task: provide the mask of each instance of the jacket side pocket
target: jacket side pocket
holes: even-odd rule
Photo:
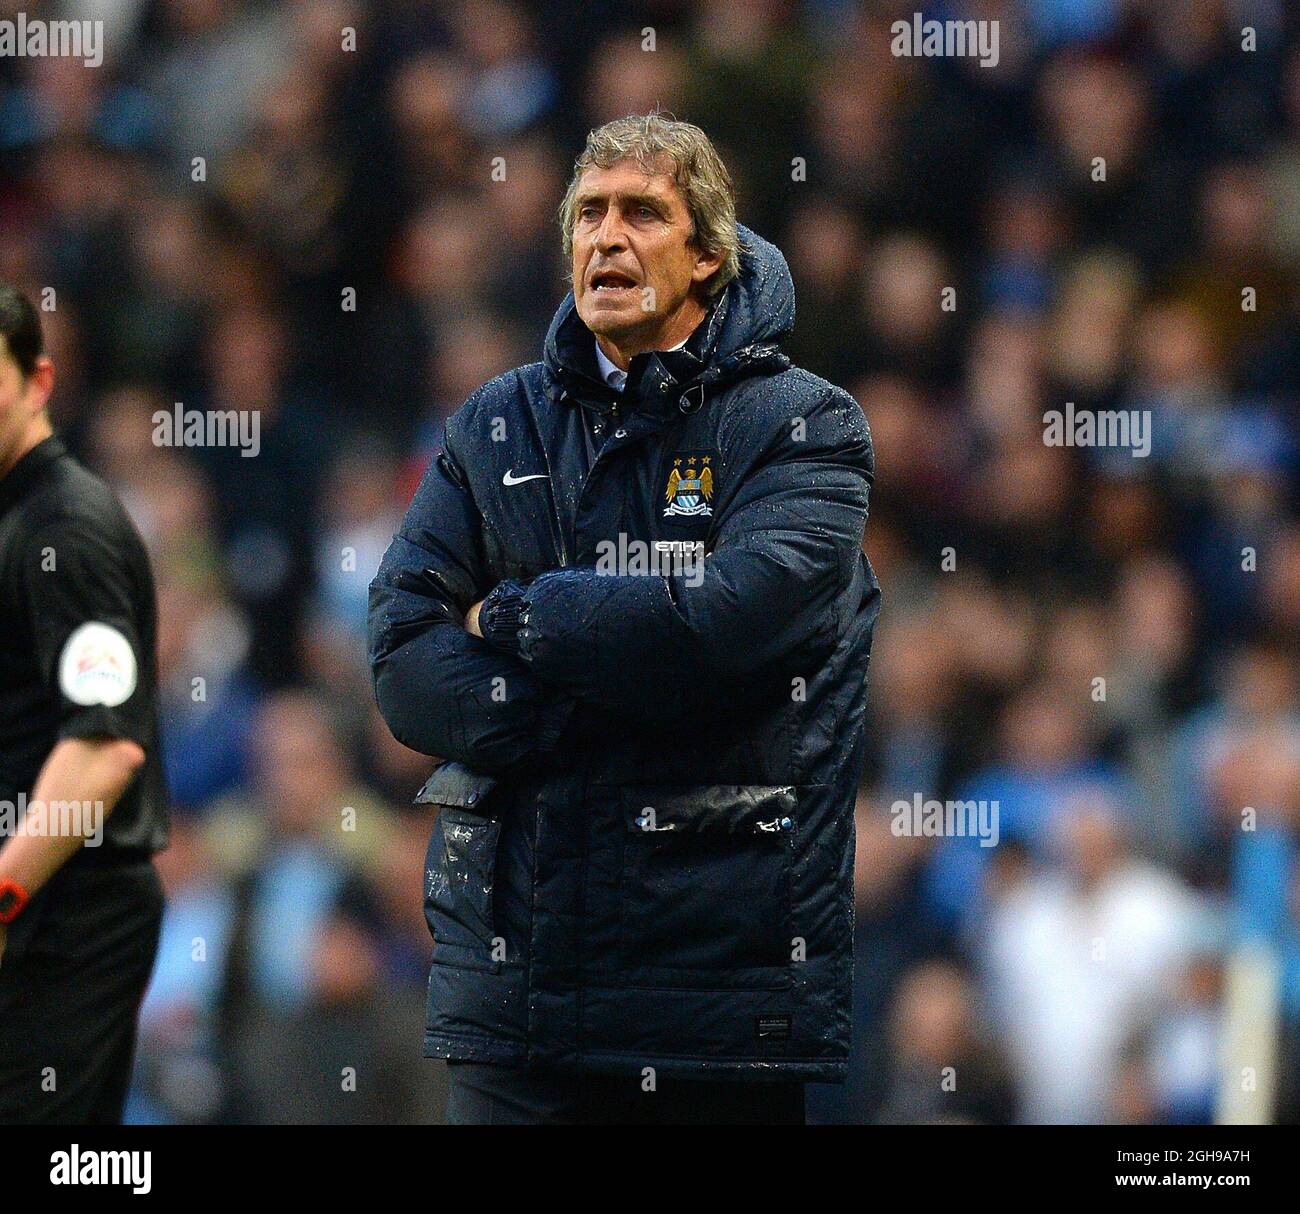
[[[501,972],[503,943],[495,933],[494,892],[501,821],[473,808],[487,803],[497,781],[453,762],[440,767],[417,795],[417,803],[435,805],[438,810],[425,860],[425,917],[434,941],[433,963],[494,973]]]
[[[720,786],[687,788],[649,787],[627,790],[622,811],[626,829],[622,881],[621,950],[626,967],[649,984],[668,986],[705,986],[786,987],[791,980],[791,848],[797,821],[797,798],[794,786]]]

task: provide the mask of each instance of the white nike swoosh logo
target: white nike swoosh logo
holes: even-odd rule
[[[514,477],[511,470],[507,470],[503,477],[503,485],[508,486],[512,486],[526,482],[535,479],[549,479],[549,474],[532,474],[518,477]]]

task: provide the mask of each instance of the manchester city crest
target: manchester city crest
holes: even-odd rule
[[[663,513],[664,517],[706,517],[712,514],[710,503],[714,492],[713,456],[701,453],[682,453],[672,457],[665,489],[666,508]]]

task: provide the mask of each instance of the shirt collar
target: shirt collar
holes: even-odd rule
[[[598,341],[593,337],[598,365],[601,376],[605,383],[616,391],[623,392],[627,379],[627,372],[617,367],[603,352]],[[665,352],[675,351],[684,347],[689,339],[689,336]]]
[[[35,445],[18,460],[6,475],[0,478],[0,513],[3,513],[23,496],[33,481],[47,465],[65,454],[67,449],[58,436],[50,436]]]

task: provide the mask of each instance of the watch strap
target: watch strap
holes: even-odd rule
[[[29,903],[30,895],[22,885],[11,879],[0,879],[0,924],[7,925],[13,922]]]

